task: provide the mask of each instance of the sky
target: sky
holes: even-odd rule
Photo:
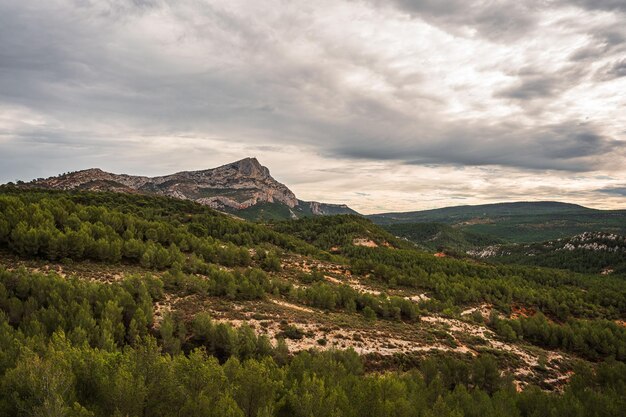
[[[94,167],[117,173],[162,175],[184,170],[208,169],[253,155],[301,199],[346,204],[363,213],[417,210],[454,205],[512,201],[559,200],[600,208],[626,208],[626,0],[314,0],[211,1],[197,0],[0,0],[0,182],[25,180]]]

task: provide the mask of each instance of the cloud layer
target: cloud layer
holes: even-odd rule
[[[431,0],[282,2],[126,0],[8,0],[0,3],[0,181],[34,178],[92,166],[134,174],[164,174],[176,170],[205,168],[254,154],[303,198],[342,199],[364,211],[420,208],[457,203],[515,198],[489,186],[502,177],[525,187],[519,197],[563,199],[609,207],[624,205],[623,193],[598,191],[618,188],[626,175],[626,7],[621,0],[568,0],[491,1]],[[418,175],[446,179],[432,188]],[[436,191],[436,202],[414,197]]]

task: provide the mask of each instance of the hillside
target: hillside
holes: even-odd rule
[[[468,250],[469,255],[482,259],[487,259],[503,263],[533,265],[566,269],[578,272],[622,275],[626,275],[626,236],[599,232],[586,232],[573,237],[538,243],[528,244],[500,245],[489,246],[479,249]]]
[[[284,220],[289,219],[323,215],[328,216],[346,214],[358,215],[358,213],[345,205],[313,202],[306,202],[298,199],[298,204],[292,208],[283,204],[274,202],[262,202],[243,209],[222,209],[222,211],[230,213],[247,220],[254,221],[261,221]]]
[[[352,214],[357,213],[344,205],[336,205],[298,200],[293,192],[272,177],[268,168],[260,164],[256,158],[246,158],[241,160],[212,169],[197,171],[186,171],[159,177],[150,177],[108,173],[99,169],[91,169],[69,173],[45,179],[39,179],[23,185],[26,188],[39,188],[65,190],[104,191],[157,195],[192,201],[251,220],[262,219],[285,219],[311,215]]]
[[[381,226],[394,235],[408,240],[414,243],[420,248],[430,251],[449,251],[463,252],[472,249],[503,243],[501,239],[468,231],[442,223],[399,223],[395,224],[388,224]]]
[[[191,201],[127,193],[39,190],[0,187],[0,415],[142,416],[203,415],[249,416],[346,415],[356,416],[432,415],[433,410],[452,409],[459,415],[544,415],[546,408],[557,410],[554,415],[574,413],[572,402],[584,416],[600,408],[615,416],[622,408],[626,353],[626,281],[617,277],[577,274],[558,270],[433,257],[360,216],[316,216],[261,225],[237,219]],[[40,375],[50,375],[48,386],[41,383]]]
[[[470,232],[514,243],[523,243],[538,242],[561,238],[565,238],[585,232],[601,232],[626,234],[626,210],[595,210],[572,204],[553,202],[520,202],[518,203],[505,203],[471,206],[462,206],[414,212],[377,214],[366,216],[375,223],[383,225],[410,223],[442,223],[451,225],[466,232]]]

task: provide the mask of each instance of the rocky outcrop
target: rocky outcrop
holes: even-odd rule
[[[109,173],[96,168],[79,171],[26,183],[26,187],[33,187],[72,190],[106,191],[154,194],[195,201],[219,210],[243,210],[261,203],[276,203],[284,205],[292,209],[303,204],[310,205],[305,212],[317,215],[332,214],[356,213],[344,205],[336,205],[313,202],[305,202],[298,200],[293,192],[283,184],[277,181],[271,176],[268,168],[260,164],[257,159],[250,157],[212,169],[197,171],[186,171],[164,176],[156,177],[135,176]]]
[[[308,205],[310,210],[313,215],[323,215],[346,214],[359,214],[344,204],[332,204],[316,202],[308,202],[300,201],[300,204]]]
[[[466,253],[471,256],[481,258],[489,258],[503,256],[519,255],[532,257],[562,251],[570,252],[575,251],[619,253],[626,253],[626,236],[622,236],[614,233],[598,232],[585,232],[569,238],[558,239],[541,243],[502,245],[495,245],[469,250]]]

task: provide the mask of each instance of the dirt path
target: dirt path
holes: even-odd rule
[[[285,301],[274,299],[270,300],[275,304],[292,309],[293,309],[304,312],[310,313],[314,313],[314,310],[310,309],[311,308],[301,306],[296,304],[289,303]]]

